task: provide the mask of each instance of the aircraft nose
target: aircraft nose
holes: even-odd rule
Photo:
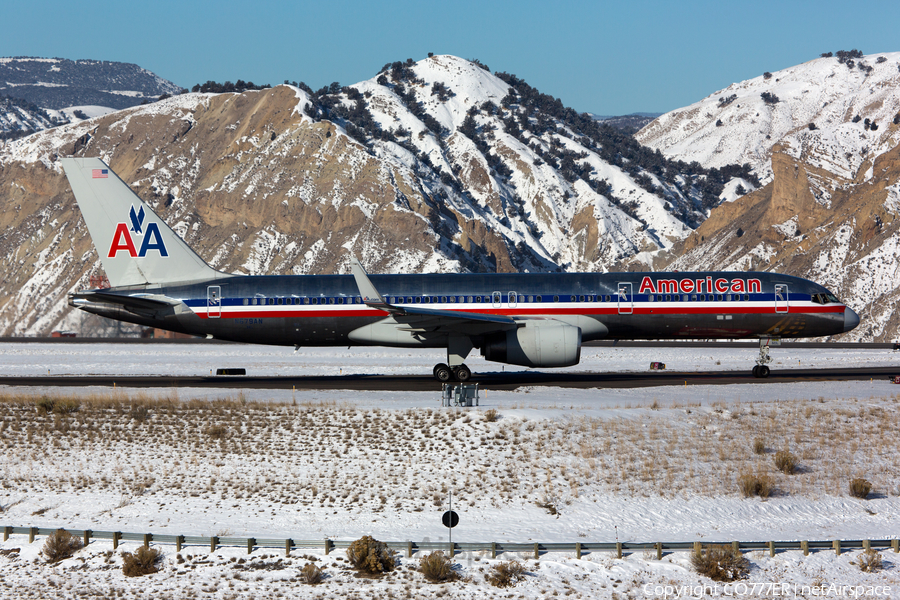
[[[845,307],[844,314],[844,327],[843,331],[846,332],[850,331],[857,327],[860,321],[859,316],[850,307]]]

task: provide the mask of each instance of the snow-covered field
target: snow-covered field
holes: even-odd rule
[[[900,389],[885,381],[865,382],[703,386],[627,390],[532,388],[511,392],[487,391],[477,409],[441,409],[438,393],[333,391],[129,390],[53,390],[0,388],[0,485],[0,525],[81,528],[188,535],[352,540],[368,533],[382,540],[446,541],[448,531],[439,523],[451,490],[461,521],[453,541],[569,542],[580,541],[698,541],[814,539],[879,539],[900,537],[900,475],[896,472],[900,411]],[[500,590],[485,583],[490,556],[468,553],[456,559],[464,581],[431,586],[413,569],[420,557],[405,559],[398,573],[380,580],[357,579],[345,569],[341,551],[315,558],[330,577],[316,588],[299,584],[297,570],[309,561],[302,548],[283,560],[283,551],[257,550],[245,564],[246,550],[188,547],[178,556],[166,545],[163,572],[138,579],[123,578],[120,558],[106,541],[97,541],[59,565],[49,566],[37,557],[43,542],[15,535],[0,547],[0,597],[19,597],[427,597],[598,598],[722,596],[774,597],[773,588],[753,588],[748,583],[892,586],[893,591],[870,589],[881,597],[897,596],[900,558],[883,551],[884,570],[864,574],[857,565],[860,552],[748,554],[752,567],[746,589],[718,587],[700,594],[655,587],[713,583],[691,571],[687,553],[675,552],[658,561],[648,552],[620,558],[600,553],[581,558],[553,553],[526,562],[530,575],[513,589]],[[384,350],[292,349],[222,345],[0,344],[0,375],[30,375],[70,373],[207,375],[210,369],[240,365],[254,375],[427,372],[441,354]],[[754,349],[585,348],[579,371],[645,370],[653,360],[678,370],[744,369],[753,362]],[[898,364],[899,354],[882,350],[775,350],[775,368]],[[769,475],[776,489],[768,499],[743,498],[737,480],[744,472]],[[78,412],[40,415],[34,401],[55,392],[76,397]],[[774,468],[773,453],[785,448],[798,457],[799,472],[788,476]],[[846,490],[851,477],[866,477],[874,486],[868,500],[853,499]],[[499,369],[478,359],[467,361],[476,373]],[[496,422],[484,417],[489,408],[500,412]],[[754,454],[754,440],[761,439],[766,451]],[[786,597],[817,597],[810,589]]]

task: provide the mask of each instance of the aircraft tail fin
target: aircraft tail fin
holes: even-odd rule
[[[62,158],[60,160],[111,285],[119,286],[168,283],[216,278],[221,275],[204,261],[169,227],[99,158]]]

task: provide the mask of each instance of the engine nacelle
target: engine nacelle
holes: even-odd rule
[[[487,337],[482,345],[481,353],[487,360],[530,367],[562,367],[575,365],[580,361],[581,339],[581,328],[556,321],[526,321],[526,326]]]

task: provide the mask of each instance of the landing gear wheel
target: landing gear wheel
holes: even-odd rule
[[[451,380],[453,376],[453,373],[449,367],[445,364],[442,363],[435,366],[433,372],[435,378],[442,382],[446,382]]]
[[[467,366],[463,364],[453,369],[454,374],[457,380],[461,382],[465,382],[471,379],[472,374],[470,370]]]
[[[760,377],[759,372],[760,365],[755,365],[752,369],[752,373],[754,378],[758,378]]]
[[[765,365],[761,365],[758,369],[758,377],[761,378],[768,378],[770,371],[769,367]]]

